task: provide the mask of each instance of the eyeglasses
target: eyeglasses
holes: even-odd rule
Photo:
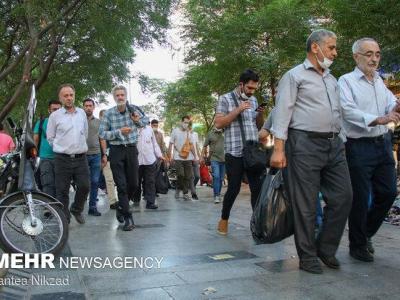
[[[363,53],[357,52],[357,54],[361,55],[370,59],[374,56],[375,58],[380,59],[381,57],[381,53],[379,52],[369,52]]]

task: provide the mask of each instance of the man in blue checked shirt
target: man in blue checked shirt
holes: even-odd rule
[[[100,138],[109,141],[110,147],[109,158],[114,180],[117,187],[118,195],[118,199],[117,218],[120,223],[125,223],[123,227],[123,231],[131,231],[135,227],[131,211],[129,209],[129,200],[128,195],[133,195],[138,186],[138,151],[136,145],[138,138],[138,128],[144,127],[149,121],[139,107],[127,103],[126,99],[127,91],[125,87],[121,85],[113,88],[113,96],[117,105],[106,111],[99,127],[99,134]]]

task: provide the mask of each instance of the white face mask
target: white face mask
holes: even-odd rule
[[[319,49],[324,58],[323,62],[319,61],[318,57],[317,56],[316,54],[315,56],[316,58],[318,63],[322,69],[326,70],[327,69],[332,65],[333,61],[325,57],[325,56],[322,51],[320,47],[318,46]]]
[[[186,123],[182,123],[182,128],[186,130],[188,129],[188,124]]]

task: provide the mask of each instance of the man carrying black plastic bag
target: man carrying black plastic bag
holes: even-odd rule
[[[279,85],[271,131],[275,137],[274,151],[271,158],[271,167],[282,168],[287,167],[287,175],[284,179],[293,210],[294,221],[295,241],[300,263],[300,269],[320,275],[323,271],[317,257],[321,259],[324,264],[333,269],[337,269],[341,266],[335,255],[351,208],[352,194],[349,172],[346,160],[343,141],[339,135],[342,125],[341,112],[337,81],[329,72],[329,67],[337,55],[336,48],[336,36],[333,32],[321,29],[313,32],[307,39],[307,59],[301,64],[288,71],[281,80]],[[322,230],[316,240],[314,232],[317,208],[316,201],[319,190],[324,195],[326,203]]]
[[[271,169],[267,175],[264,178],[260,193],[255,207],[253,213],[251,221],[251,229],[254,240],[259,244],[265,243],[269,244],[278,242],[290,236],[294,233],[294,221],[292,208],[285,189],[281,170]]]

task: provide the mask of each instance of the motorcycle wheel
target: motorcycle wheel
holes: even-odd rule
[[[48,204],[54,200],[43,195],[32,193],[32,198],[37,224],[36,226],[32,226],[28,206],[21,192],[9,198],[4,200],[0,209],[0,244],[4,251],[10,253],[47,253],[58,254],[63,248],[68,238],[68,221],[60,205]]]

